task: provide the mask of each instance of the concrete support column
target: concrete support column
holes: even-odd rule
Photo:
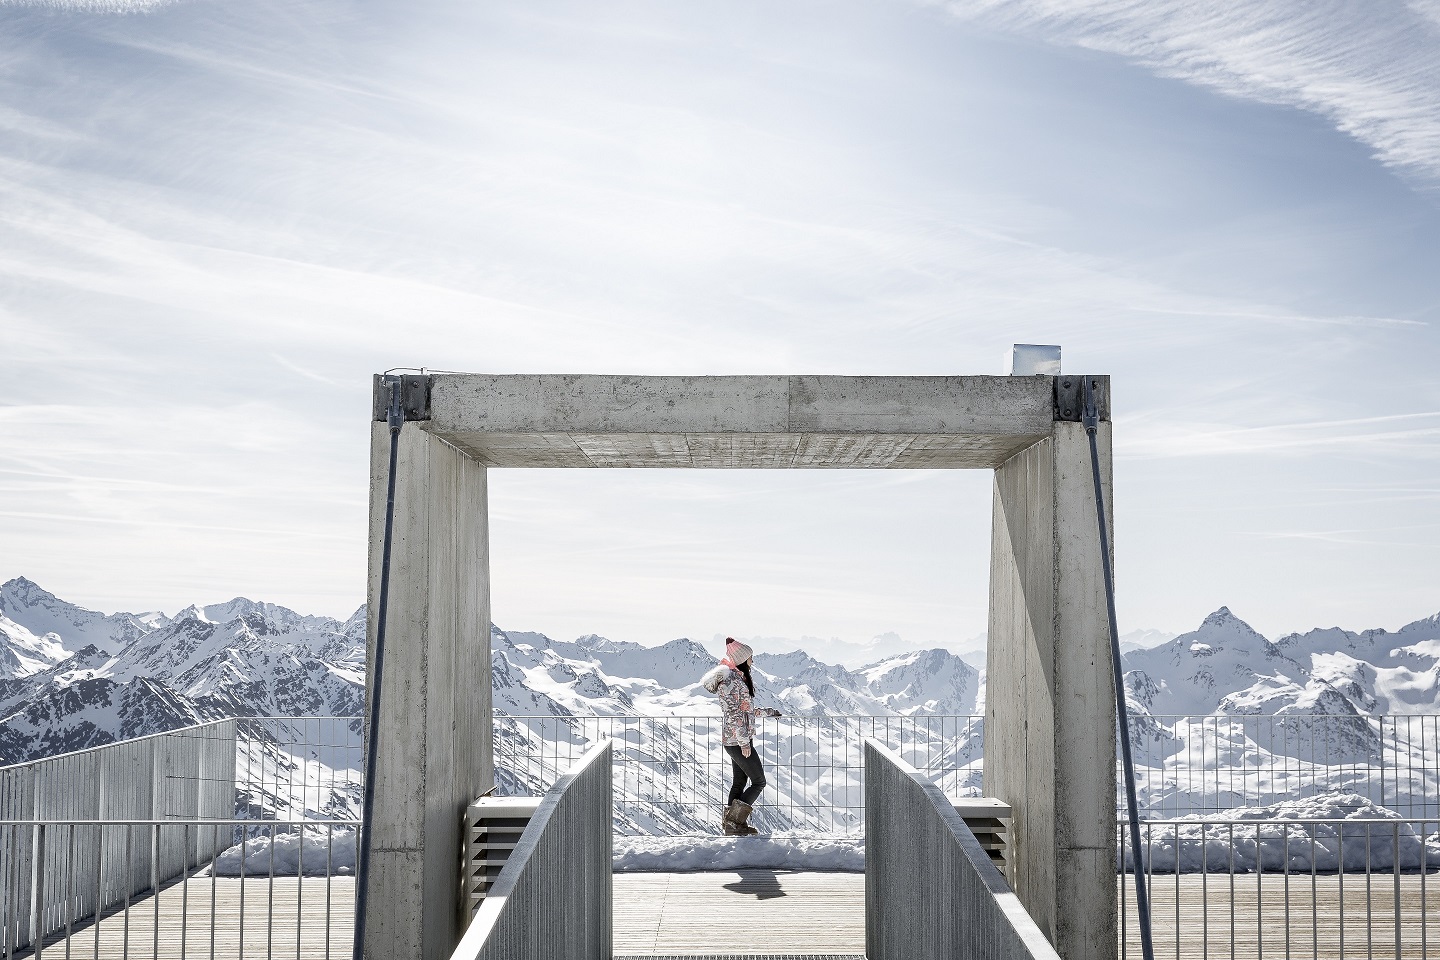
[[[378,739],[366,945],[367,958],[449,958],[461,934],[460,870],[462,817],[467,804],[493,784],[491,716],[487,486],[486,468],[456,447],[429,434],[414,422],[405,424],[400,435],[385,663],[378,729],[366,733]],[[388,475],[389,433],[385,423],[372,427],[368,655],[373,664]],[[374,677],[367,677],[367,715]]]
[[[1117,955],[1115,698],[1088,442],[1081,423],[1055,422],[1052,436],[1018,453],[995,470],[988,652],[984,792],[1012,804],[1016,894],[1065,960],[1112,960]],[[1110,423],[1102,423],[1098,437],[1106,511],[1112,517],[1110,487],[1111,448]]]

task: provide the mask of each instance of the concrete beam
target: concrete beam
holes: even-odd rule
[[[387,640],[378,728],[366,732],[378,740],[366,941],[367,958],[448,959],[463,929],[459,871],[465,806],[494,783],[491,714],[487,492],[485,468],[457,448],[407,422],[400,433]],[[376,423],[372,431],[368,663],[373,663],[388,470],[389,433],[384,423]],[[373,693],[373,676],[367,673],[367,705]]]
[[[487,466],[505,467],[872,468],[995,468],[1020,450],[1049,435],[1056,415],[1054,377],[890,377],[776,376],[643,377],[630,376],[457,374],[432,376],[428,431],[459,447]]]
[[[984,793],[1012,804],[1013,883],[1021,901],[1066,960],[1113,960],[1116,954],[1115,841],[1115,698],[1087,436],[1079,423],[1055,422],[1052,435],[1006,461],[995,473],[987,679]],[[1111,447],[1110,424],[1102,422],[1098,436],[1107,515],[1112,517],[1110,485]]]

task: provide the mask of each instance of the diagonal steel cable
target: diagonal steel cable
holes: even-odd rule
[[[1149,899],[1141,863],[1141,837],[1139,824],[1136,782],[1129,731],[1128,708],[1124,685],[1118,634],[1110,548],[1097,442],[1099,415],[1093,379],[1087,376],[1083,378],[1082,420],[1088,439],[1091,459],[1102,568],[1105,587],[1120,744],[1123,763],[1137,912],[1144,960],[1154,960]]]

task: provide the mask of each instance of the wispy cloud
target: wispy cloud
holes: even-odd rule
[[[1235,97],[1302,108],[1326,117],[1339,129],[1372,147],[1382,161],[1440,181],[1440,15],[1434,2],[1391,0],[1309,2],[1305,0],[1250,0],[1244,4],[1214,0],[955,0],[941,4],[956,15],[1032,36],[1128,57],[1162,74],[1212,88]]]
[[[184,1],[185,0],[0,0],[0,7],[33,7],[101,14],[127,14],[142,13]]]
[[[1400,527],[1347,529],[1267,531],[1239,531],[1239,535],[1262,540],[1291,541],[1304,541],[1345,545],[1392,546],[1412,546],[1418,541],[1427,542],[1431,537],[1419,531],[1433,529],[1440,524],[1410,524]],[[1377,539],[1375,534],[1409,534],[1409,537],[1396,537]]]
[[[1404,455],[1440,458],[1440,411],[1434,411],[1359,418],[1252,426],[1213,426],[1159,421],[1137,422],[1117,444],[1117,456],[1132,459],[1242,455],[1281,456],[1304,454]]]
[[[101,592],[151,606],[189,603],[214,588],[349,612],[364,592],[369,374],[398,364],[491,371],[667,373],[988,373],[1013,341],[1065,343],[1067,366],[1116,376],[1119,521],[1153,511],[1126,536],[1129,619],[1169,626],[1177,587],[1232,603],[1248,583],[1219,557],[1226,535],[1268,523],[1230,506],[1299,503],[1305,482],[1431,487],[1438,424],[1433,412],[1436,283],[1413,269],[1440,231],[1434,212],[1319,121],[1246,127],[1262,110],[1042,43],[997,41],[996,31],[948,29],[875,0],[832,4],[822,22],[792,5],[546,3],[255,0],[251,3],[69,3],[67,16],[0,2],[0,347],[16,375],[0,383],[0,534],[13,567],[81,600]],[[496,606],[510,625],[621,630],[624,637],[710,636],[720,621],[764,635],[968,637],[983,626],[990,480],[981,474],[549,475],[491,473]],[[1396,4],[1330,10],[1331,25],[1270,0],[1223,13],[1213,4],[976,0],[955,10],[1028,35],[1112,51],[1241,98],[1296,105],[1352,125],[1390,163],[1421,172],[1434,105],[1415,51],[1436,29],[1435,5],[1410,7],[1418,27],[1392,51],[1371,36]],[[1326,490],[1316,527],[1347,529],[1402,522],[1380,508],[1351,515],[1356,499]],[[1430,598],[1434,581],[1365,565],[1358,552],[1336,575]],[[1185,577],[1153,559],[1173,553],[1176,499],[1200,516]],[[1264,544],[1287,558],[1257,607],[1316,590],[1284,579],[1307,544]],[[1273,520],[1280,530],[1310,529],[1298,512]],[[1432,515],[1433,503],[1398,500],[1393,509]],[[1314,156],[1313,179],[1294,177],[1295,159]],[[1265,459],[1262,470],[1235,470],[1235,456]],[[277,557],[272,530],[296,532]],[[1207,497],[1232,480],[1245,496]]]

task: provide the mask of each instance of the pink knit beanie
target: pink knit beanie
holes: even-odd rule
[[[753,651],[749,646],[732,638],[726,638],[726,658],[736,667],[753,656]]]

